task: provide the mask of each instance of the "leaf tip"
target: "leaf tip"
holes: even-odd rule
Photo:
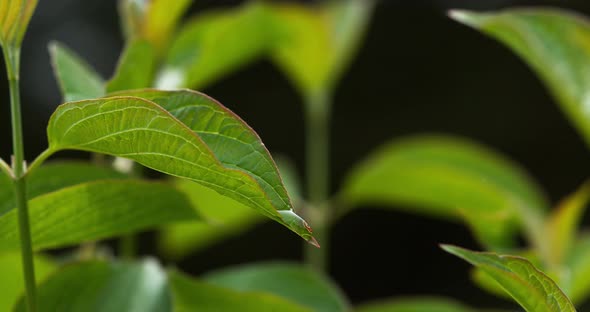
[[[454,9],[452,9],[447,12],[448,16],[452,19],[458,22],[472,27],[476,27],[479,23],[474,13],[470,11],[466,10]]]
[[[317,240],[312,236],[313,237],[310,237],[307,241],[307,242],[315,247],[320,248],[321,248],[321,247]]]

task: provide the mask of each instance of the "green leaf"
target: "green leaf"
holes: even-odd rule
[[[110,168],[79,162],[56,162],[43,165],[31,173],[27,178],[27,197],[31,199],[44,194],[56,191],[62,188],[86,182],[104,179],[125,179],[128,177]],[[7,212],[16,207],[11,179],[0,176],[0,217]]]
[[[193,205],[207,222],[192,222],[171,224],[163,229],[159,236],[159,247],[166,257],[177,260],[182,258],[193,252],[201,250],[227,238],[237,236],[258,224],[263,220],[260,214],[246,206],[230,198],[221,195],[213,190],[187,180],[175,179],[172,183],[179,189],[186,193]]]
[[[0,43],[5,49],[7,46],[20,47],[31,17],[37,5],[37,0],[12,0],[10,1],[4,1],[0,2]]]
[[[571,299],[575,303],[579,303],[583,302],[590,297],[590,235],[587,233],[579,237],[570,250],[565,260],[562,274],[557,275],[560,277],[559,283],[563,290]]]
[[[38,289],[38,305],[41,312],[45,311],[76,312],[80,311],[89,312],[108,312],[115,311],[138,312],[161,312],[172,311],[171,300],[166,273],[159,266],[154,260],[145,260],[138,263],[117,262],[113,263],[95,261],[78,263],[66,266],[48,279]],[[22,299],[17,306],[16,311],[27,311]]]
[[[142,40],[134,40],[127,44],[120,58],[115,74],[107,84],[106,88],[108,93],[125,90],[143,88],[151,87],[154,77],[154,73],[156,65],[156,55],[152,46],[149,42]]]
[[[199,15],[187,22],[175,38],[166,58],[163,68],[158,75],[156,86],[165,89],[174,89],[180,87],[189,87],[195,89],[202,89],[229,73],[238,69],[262,56],[271,46],[275,40],[271,31],[272,27],[270,23],[268,9],[260,3],[249,3],[236,9],[229,9],[210,11]]]
[[[306,222],[294,213],[292,204],[273,160],[256,133],[238,117],[219,103],[202,94],[187,90],[175,91],[137,90],[119,94],[124,96],[69,103],[60,106],[51,118],[48,128],[49,148],[51,152],[66,149],[75,149],[109,154],[134,160],[150,168],[175,176],[195,181],[243,204],[256,209],[268,217],[286,226],[310,242],[316,243]]]
[[[276,23],[276,27],[282,40],[276,46],[273,52],[273,58],[277,64],[286,74],[301,93],[307,95],[322,93],[332,89],[343,73],[354,55],[367,28],[374,2],[367,0],[348,0],[344,1],[335,1],[316,7],[300,4],[289,4],[275,5],[273,9]]]
[[[179,20],[192,3],[192,0],[177,0],[173,1],[163,0],[149,0],[145,1],[127,0],[120,0],[120,13],[124,31],[128,41],[139,39],[145,39],[160,51],[166,48],[171,35],[175,30]]]
[[[524,172],[520,167],[489,149],[468,140],[443,136],[416,136],[394,141],[382,147],[354,169],[346,179],[340,198],[349,206],[368,204],[400,205],[412,212],[452,219],[464,219],[470,226],[480,241],[489,247],[502,249],[512,246],[515,231],[519,223],[524,224],[528,236],[542,248],[547,243],[544,237],[544,215],[549,205],[538,187]]]
[[[494,253],[482,252],[475,252],[465,249],[448,245],[443,245],[442,248],[446,251],[461,258],[470,263],[480,268],[488,274],[502,286],[506,292],[528,312],[576,312],[575,308],[571,302],[554,281],[533,266],[530,262],[523,258],[514,256],[498,255]]]
[[[357,312],[438,312],[474,312],[477,311],[453,300],[445,298],[431,297],[413,297],[409,298],[399,298],[373,302],[364,304],[354,309]]]
[[[232,312],[236,311],[245,312],[273,311],[290,312],[312,311],[307,309],[285,299],[268,294],[255,292],[239,292],[207,284],[203,282],[191,279],[177,272],[172,272],[169,274],[173,298],[174,312],[191,312],[195,311],[210,312]]]
[[[588,43],[590,39],[590,24],[586,18],[575,13],[557,9],[543,9],[514,9],[491,13],[479,13],[464,11],[451,11],[450,15],[453,19],[477,29],[504,43],[520,56],[536,72],[553,94],[563,110],[585,138],[586,142],[590,145],[590,47]]]
[[[314,311],[345,311],[349,309],[349,303],[337,286],[326,277],[297,264],[272,262],[268,263],[253,264],[226,269],[210,273],[205,276],[205,280],[213,284],[239,291],[254,291],[270,293],[307,307]]]
[[[16,252],[9,253],[0,253],[0,275],[2,279],[0,286],[0,311],[11,311],[17,301],[23,292],[25,288],[23,276],[22,266],[20,253]],[[45,279],[51,273],[56,270],[56,264],[45,256],[39,255],[34,257],[35,275],[37,283]]]
[[[570,251],[571,246],[575,241],[577,235],[578,227],[582,221],[583,213],[590,199],[590,181],[583,185],[573,194],[563,200],[547,221],[546,228],[546,236],[549,241],[551,258],[550,263],[559,266]]]
[[[90,65],[72,51],[60,43],[56,42],[50,42],[49,48],[54,74],[57,80],[63,97],[65,102],[88,99],[97,98],[105,95],[105,83],[102,78],[98,75]]]
[[[167,223],[194,219],[197,217],[185,195],[169,185],[151,182],[106,180],[81,184],[59,190],[55,192],[39,196],[29,201],[29,209],[31,234],[33,243],[33,249],[37,250],[67,246],[86,241],[92,241],[132,232]],[[0,218],[0,251],[15,250],[20,247],[17,224],[17,210],[12,210]]]

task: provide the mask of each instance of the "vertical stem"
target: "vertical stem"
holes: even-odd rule
[[[130,234],[126,234],[120,237],[119,240],[119,249],[120,257],[127,260],[132,260],[136,255],[137,246],[136,243],[136,239],[135,234],[131,233]]]
[[[20,49],[12,46],[5,46],[3,50],[7,71],[9,83],[11,106],[11,118],[14,160],[13,158],[14,188],[18,214],[18,221],[21,251],[22,263],[24,275],[27,307],[29,312],[36,312],[36,300],[35,277],[31,236],[30,231],[27,196],[26,195],[26,186],[24,156],[24,145],[23,141],[21,109],[19,83]]]
[[[329,189],[329,178],[330,174],[329,161],[330,98],[328,94],[321,92],[310,96],[306,100],[306,162],[307,192],[309,203],[306,216],[314,230],[314,235],[321,245],[321,248],[316,248],[308,244],[305,245],[305,262],[310,266],[320,271],[326,271],[328,267],[329,239],[330,208],[327,202]]]

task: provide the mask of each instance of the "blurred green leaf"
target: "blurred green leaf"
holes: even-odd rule
[[[343,73],[354,55],[367,28],[374,2],[369,0],[347,0],[343,1],[333,1],[314,8],[308,5],[294,3],[274,5],[273,10],[277,31],[281,39],[273,51],[273,58],[278,65],[302,94],[308,96],[328,91],[332,89]]]
[[[400,205],[411,212],[453,219],[464,219],[470,226],[480,241],[489,247],[501,249],[512,246],[515,231],[518,223],[523,223],[530,238],[540,244],[546,244],[544,237],[544,214],[549,206],[539,188],[524,172],[520,167],[489,149],[468,140],[443,136],[416,136],[394,141],[382,147],[355,168],[346,179],[340,198],[350,207],[365,204],[373,204]]]
[[[556,265],[560,265],[569,252],[572,245],[575,241],[579,225],[585,209],[590,199],[590,182],[583,185],[573,194],[564,199],[557,207],[557,209],[550,217],[547,221],[546,229],[547,231],[546,237],[550,240],[549,244],[551,248],[549,254],[551,256],[550,263]]]
[[[20,253],[16,252],[12,252],[8,253],[0,253],[0,274],[2,282],[0,284],[0,311],[11,311],[17,301],[25,289],[21,259]],[[47,257],[40,255],[34,257],[35,275],[37,283],[45,279],[51,273],[56,270],[56,265]]]
[[[206,312],[232,312],[236,311],[245,312],[275,311],[286,312],[311,312],[311,310],[307,309],[285,299],[268,294],[255,292],[239,292],[204,283],[196,280],[191,279],[177,272],[170,272],[169,277],[173,296],[174,312],[191,312],[195,311]]]
[[[105,83],[101,77],[94,70],[94,69],[75,53],[59,42],[51,42],[49,45],[49,51],[51,58],[54,73],[61,91],[62,96],[65,102],[97,98],[105,95]]]
[[[528,312],[576,312],[575,308],[569,299],[561,290],[554,281],[542,272],[535,268],[530,262],[523,258],[486,252],[475,252],[465,249],[448,245],[443,245],[442,248],[446,251],[480,268],[498,282],[513,298],[517,302]]]
[[[230,198],[221,195],[203,186],[184,179],[175,179],[173,182],[179,190],[185,192],[197,210],[208,222],[193,222],[172,224],[162,229],[159,238],[159,247],[167,258],[178,259],[185,257],[190,253],[198,251],[226,238],[239,235],[264,220],[260,214],[246,206]]]
[[[272,30],[266,6],[259,3],[253,2],[234,9],[220,9],[200,14],[184,25],[174,40],[163,67],[158,76],[156,86],[160,88],[171,89],[182,87],[189,87],[195,89],[202,89],[227,74],[255,60],[268,50],[275,40],[272,36]]]
[[[586,142],[590,144],[590,46],[590,25],[587,19],[575,13],[557,9],[549,9],[545,8],[535,9],[514,9],[491,13],[480,13],[464,11],[451,11],[450,15],[453,19],[477,29],[504,43],[520,56],[532,67],[545,83],[559,103],[564,111],[585,138]]]
[[[104,179],[125,179],[128,177],[110,168],[79,162],[56,162],[45,164],[34,171],[27,177],[27,197],[31,199],[44,194],[56,191],[62,188],[86,182]],[[0,216],[16,207],[11,179],[0,176]]]
[[[64,149],[74,149],[109,154],[134,160],[148,167],[171,175],[190,179],[253,208],[270,218],[284,225],[308,241],[315,242],[305,221],[294,213],[292,204],[273,161],[257,134],[237,116],[216,101],[202,94],[188,90],[178,91],[136,90],[123,93],[116,97],[62,104],[51,117],[48,128],[49,150],[45,155]]]
[[[273,294],[309,308],[313,311],[333,312],[349,310],[349,303],[337,286],[326,277],[298,264],[272,262],[268,263],[252,264],[225,269],[207,274],[204,279],[213,284],[239,291],[255,291]]]
[[[0,43],[5,49],[7,46],[18,47],[19,49],[30,20],[37,5],[37,0],[14,0],[10,1],[0,1]]]
[[[587,233],[578,238],[578,239],[573,245],[566,258],[562,274],[559,274],[560,279],[559,283],[566,294],[570,297],[573,302],[578,303],[583,302],[590,297],[590,235]]]
[[[111,263],[95,261],[79,263],[65,266],[38,287],[38,304],[40,312],[49,311],[70,312],[111,312],[115,311],[136,312],[161,312],[172,311],[171,301],[166,274],[154,260],[146,260],[136,263]],[[22,298],[15,311],[26,311]]]
[[[171,36],[175,30],[179,20],[181,19],[186,10],[190,7],[192,0],[177,0],[173,1],[163,0],[146,0],[142,1],[132,0],[120,0],[120,11],[124,32],[129,42],[138,39],[145,39],[160,51],[165,49]]]
[[[361,305],[353,310],[357,312],[439,312],[474,312],[477,311],[453,300],[445,298],[431,297],[412,297],[408,298],[399,298],[373,302]]]
[[[62,247],[86,241],[91,241],[128,233],[172,222],[196,219],[197,216],[185,195],[171,186],[165,184],[152,182],[108,180],[81,184],[37,197],[29,201],[29,211],[33,249],[38,250],[50,248]],[[17,225],[17,211],[13,210],[0,217],[0,251],[15,250],[19,248],[20,244]]]
[[[149,42],[141,40],[134,40],[127,44],[120,58],[115,74],[107,84],[106,88],[108,93],[125,90],[151,87],[153,82],[156,63],[156,55],[152,46]]]

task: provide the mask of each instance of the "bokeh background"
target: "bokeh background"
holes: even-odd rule
[[[375,11],[366,39],[357,57],[337,89],[333,111],[332,162],[332,191],[336,190],[349,169],[380,144],[405,135],[419,133],[443,133],[464,136],[488,145],[517,161],[541,184],[554,203],[580,185],[590,174],[590,152],[536,77],[513,53],[493,40],[448,19],[445,11],[451,8],[489,10],[528,5],[547,5],[571,9],[590,16],[590,3],[586,0],[567,1],[455,0],[406,1],[382,0]],[[432,294],[447,295],[481,307],[513,305],[488,295],[474,286],[469,280],[468,265],[438,249],[439,242],[452,243],[475,249],[480,248],[464,226],[377,207],[364,207],[348,215],[334,228],[330,274],[354,303],[385,297],[415,294]],[[60,102],[60,95],[50,67],[47,45],[52,39],[63,42],[86,59],[105,77],[111,76],[123,44],[115,0],[41,0],[23,45],[22,72],[23,108],[27,159],[31,160],[46,147],[45,127],[51,113]],[[290,156],[302,176],[304,166],[302,101],[282,74],[267,61],[261,60],[227,77],[204,91],[219,100],[240,115],[258,132],[270,151]],[[273,259],[297,260],[301,258],[301,240],[277,224],[267,223],[243,235],[191,256],[176,265],[193,274],[233,264]],[[8,93],[6,80],[0,77],[0,157],[8,159],[11,151]],[[212,7],[237,5],[243,1],[197,0],[191,9],[191,15]],[[142,236],[142,254],[154,253],[153,237],[148,233]],[[83,154],[59,154],[58,157],[88,157]]]

